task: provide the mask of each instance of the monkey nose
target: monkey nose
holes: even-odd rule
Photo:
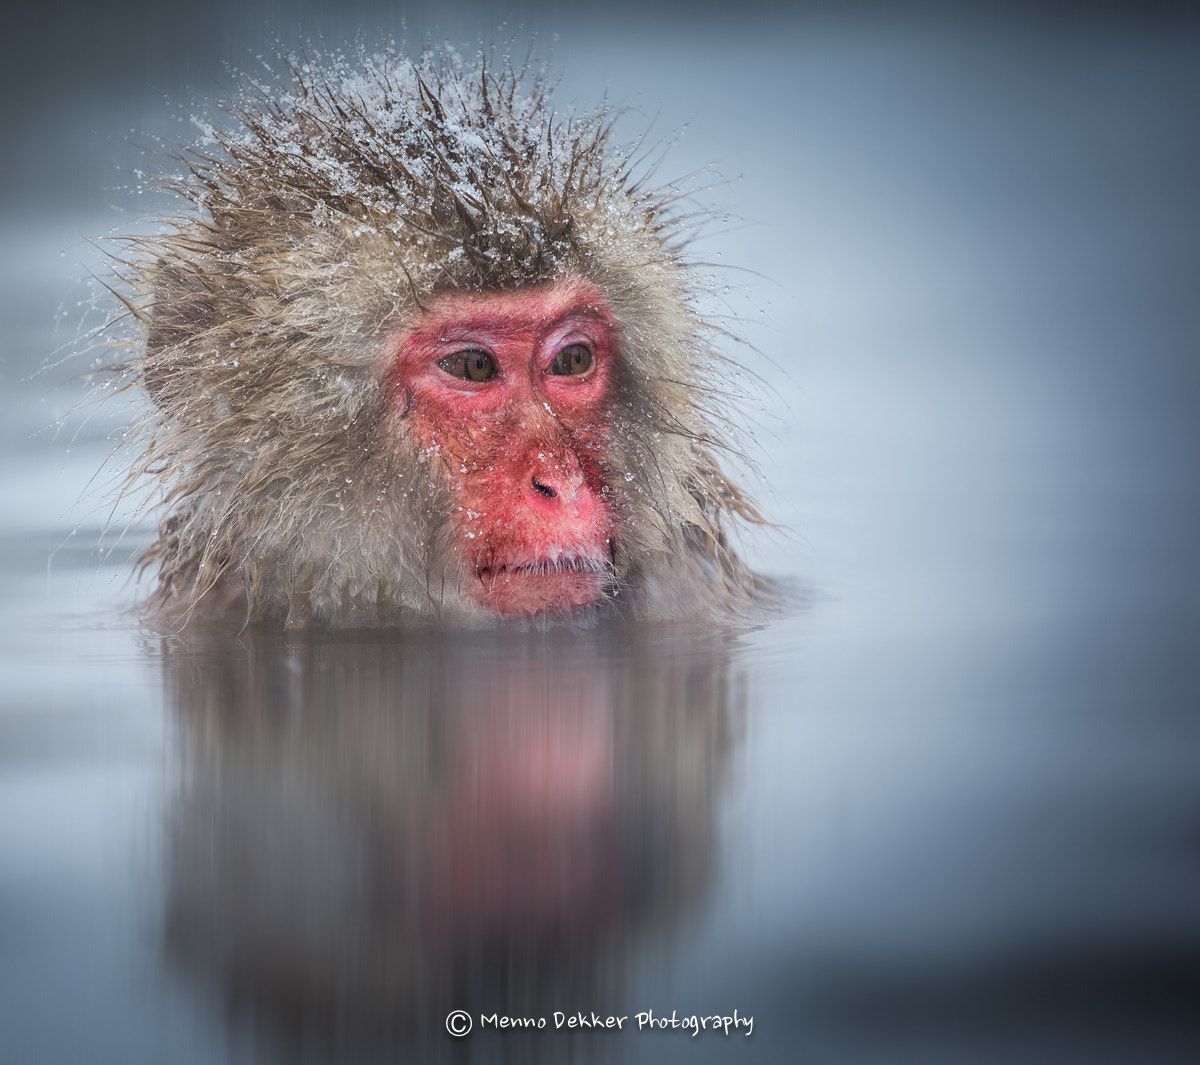
[[[561,466],[546,464],[529,473],[527,484],[527,492],[536,500],[543,503],[556,502],[570,506],[577,502],[583,483],[582,471],[575,468],[573,463],[567,463]]]

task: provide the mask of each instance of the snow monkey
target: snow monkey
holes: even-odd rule
[[[292,625],[374,625],[428,616],[454,620],[623,612],[632,616],[673,617],[745,610],[764,589],[726,540],[729,523],[763,521],[753,502],[721,469],[732,450],[717,327],[696,306],[708,280],[687,258],[688,226],[675,188],[653,188],[639,166],[615,147],[607,111],[565,117],[553,111],[544,77],[501,63],[388,56],[297,60],[271,85],[252,84],[232,99],[202,145],[181,155],[182,175],[169,183],[186,208],[155,236],[130,238],[122,267],[123,300],[138,328],[132,356],[120,371],[150,397],[132,479],[156,479],[165,517],[142,563],[158,573],[157,604],[181,617],[208,603]]]

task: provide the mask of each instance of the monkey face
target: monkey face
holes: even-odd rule
[[[455,554],[464,591],[483,607],[501,616],[560,613],[597,604],[611,589],[618,525],[606,469],[617,368],[617,322],[598,288],[578,279],[541,286],[491,293],[443,293],[430,302],[398,340],[392,401],[402,409],[421,458],[439,471],[436,476],[449,492]]]

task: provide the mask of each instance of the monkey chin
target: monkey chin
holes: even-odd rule
[[[528,617],[538,615],[566,615],[595,606],[610,598],[612,587],[612,567],[609,559],[586,555],[564,555],[555,560],[544,559],[492,561],[476,567],[476,581],[471,585],[472,597],[485,609],[501,617]]]

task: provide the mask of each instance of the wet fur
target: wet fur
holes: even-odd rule
[[[149,394],[143,453],[129,481],[157,480],[166,517],[143,563],[158,573],[157,606],[177,616],[209,603],[230,604],[250,618],[277,617],[291,624],[390,624],[412,617],[479,618],[482,610],[460,591],[450,548],[449,502],[436,454],[420,453],[406,432],[404,408],[387,400],[397,337],[431,295],[450,290],[486,291],[581,276],[602,288],[619,324],[621,365],[608,465],[621,533],[612,582],[612,603],[641,616],[666,617],[747,609],[762,588],[728,546],[725,520],[762,521],[751,500],[723,474],[718,455],[730,453],[721,359],[712,346],[718,331],[695,309],[707,279],[685,257],[688,229],[675,208],[678,190],[649,188],[612,146],[605,116],[556,117],[542,81],[510,67],[390,56],[360,61],[293,62],[278,83],[250,88],[227,107],[227,128],[212,130],[210,142],[182,158],[187,173],[172,186],[188,206],[164,234],[130,239],[122,273],[124,300],[139,328],[133,356],[121,372]]]

